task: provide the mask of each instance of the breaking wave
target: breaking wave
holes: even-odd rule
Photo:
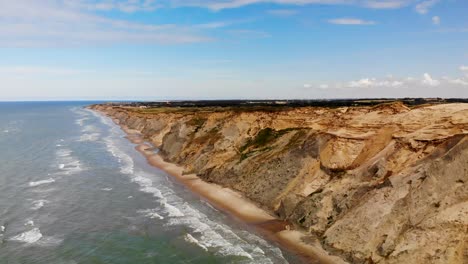
[[[55,182],[55,180],[53,178],[49,178],[49,179],[39,181],[35,181],[29,182],[29,186],[32,187],[41,186],[39,185],[49,184]]]

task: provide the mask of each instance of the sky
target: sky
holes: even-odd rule
[[[468,0],[183,0],[0,0],[0,101],[23,100],[124,100],[209,99],[298,99],[404,97],[468,97]]]

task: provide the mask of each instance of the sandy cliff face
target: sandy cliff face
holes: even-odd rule
[[[140,130],[149,141],[160,147],[164,159],[184,166],[187,172],[197,173],[202,179],[235,189],[281,218],[289,221],[297,227],[305,229],[319,239],[325,249],[355,263],[468,263],[468,104],[449,104],[417,107],[411,109],[398,103],[373,107],[331,108],[288,108],[272,111],[206,109],[197,111],[168,108],[150,109],[128,108],[103,105],[93,107],[104,112],[130,128]]]

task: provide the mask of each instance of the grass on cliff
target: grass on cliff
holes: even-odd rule
[[[251,138],[239,149],[240,155],[240,161],[241,161],[247,158],[251,155],[256,152],[262,152],[267,151],[273,149],[267,146],[282,136],[292,131],[302,129],[300,128],[290,128],[279,130],[275,130],[269,127],[263,129],[259,131],[255,137]]]
[[[187,124],[187,125],[194,126],[195,128],[195,133],[198,132],[199,129],[203,127],[207,120],[206,118],[198,117],[194,117],[194,118],[188,121]]]

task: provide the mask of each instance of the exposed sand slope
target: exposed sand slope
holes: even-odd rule
[[[468,104],[448,104],[416,107],[411,109],[398,102],[372,107],[321,108],[287,108],[275,112],[251,111],[186,109],[180,110],[172,108],[142,109],[101,105],[92,108],[105,112],[130,128],[138,130],[150,141],[161,149],[161,154],[166,160],[184,166],[186,174],[195,173],[203,180],[236,190],[265,209],[290,222],[298,229],[304,229],[315,236],[328,251],[355,263],[468,263],[468,186]]]

